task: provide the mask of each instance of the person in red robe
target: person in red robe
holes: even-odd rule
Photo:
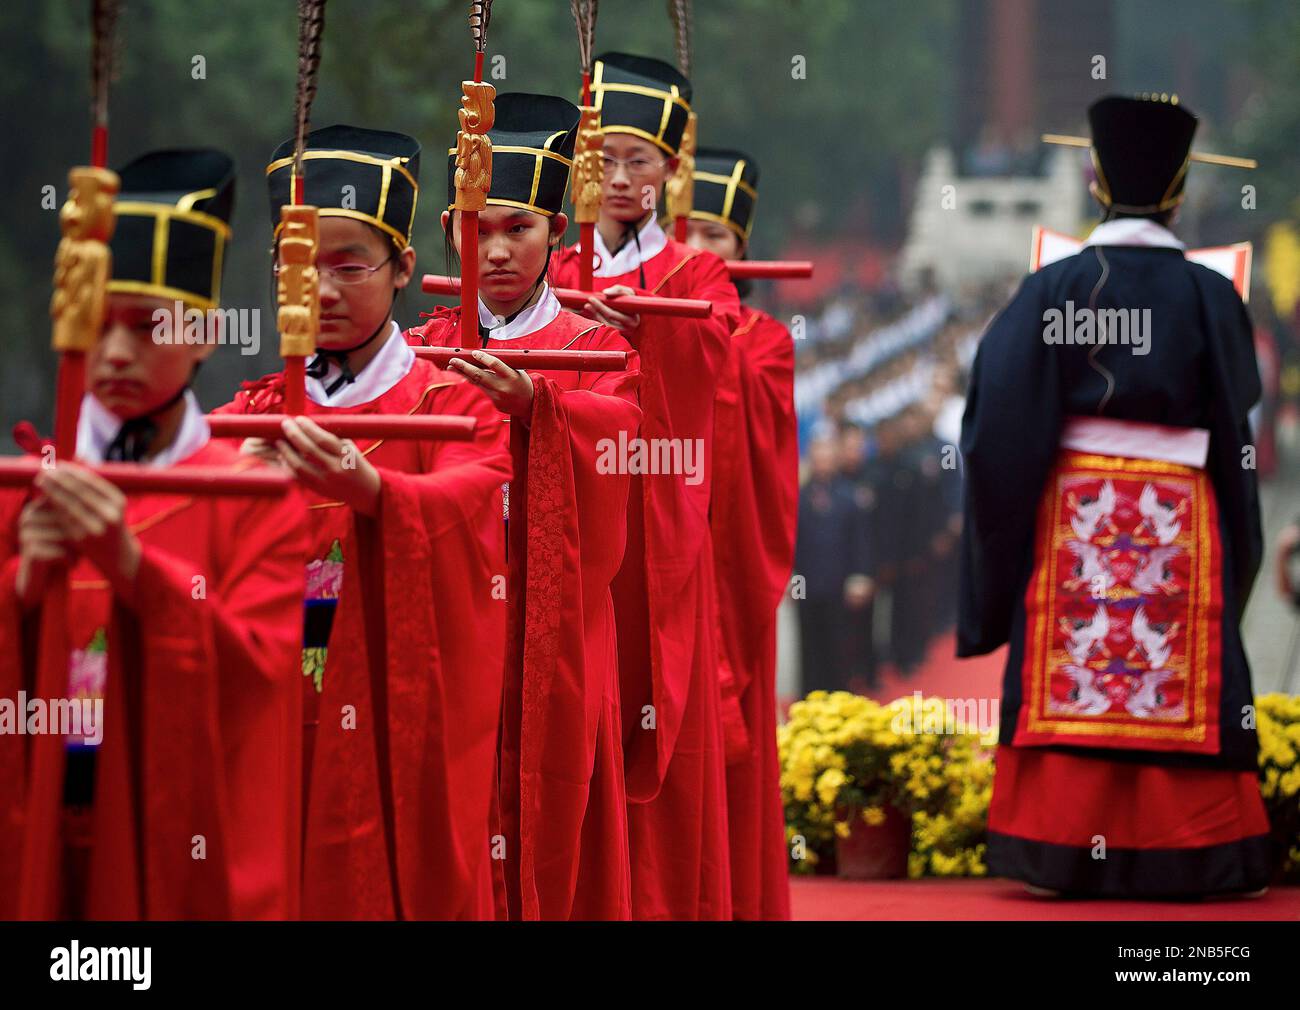
[[[299,494],[261,499],[124,493],[82,464],[124,459],[155,467],[261,466],[209,438],[209,428],[189,386],[194,372],[217,344],[185,342],[177,309],[208,311],[218,304],[222,251],[229,238],[235,164],[219,150],[171,150],[144,155],[123,168],[103,334],[88,358],[88,386],[77,434],[77,459],[41,471],[31,493],[7,492],[0,501],[0,705],[0,918],[207,919],[296,918],[299,902],[301,705],[295,670],[305,540]],[[37,663],[57,663],[68,687],[60,703],[82,718],[55,723],[55,699],[33,697]],[[39,711],[49,718],[37,736],[18,735],[5,716],[30,721]],[[29,703],[4,711],[25,694]]]
[[[766,313],[745,305],[741,322],[732,334],[730,352],[719,378],[715,407],[713,492],[710,515],[718,591],[721,641],[719,664],[727,758],[727,792],[733,911],[736,919],[788,919],[790,914],[787,852],[776,746],[776,706],[777,610],[793,566],[798,500],[798,444],[793,394],[794,348],[788,328]],[[699,149],[694,162],[694,203],[688,224],[688,243],[731,261],[745,257],[756,203],[757,167],[751,156],[731,150]]]
[[[245,451],[274,456],[309,490],[311,539],[302,666],[309,716],[302,912],[308,918],[491,918],[493,910],[489,831],[504,646],[505,572],[501,485],[509,476],[506,433],[490,400],[464,378],[417,359],[391,315],[394,299],[414,273],[415,253],[409,242],[417,189],[419,144],[400,134],[337,125],[310,133],[305,154],[305,202],[321,209],[319,253],[321,325],[317,356],[307,365],[307,416],[284,421],[284,438],[273,446],[250,440]],[[465,414],[479,421],[473,441],[340,440],[311,421],[312,414]],[[240,413],[277,413],[283,408],[283,372],[247,384],[225,410]],[[274,155],[268,173],[273,221],[290,196],[293,146],[289,140]]]
[[[621,331],[640,355],[643,420],[639,436],[618,450],[632,478],[626,555],[613,585],[617,628],[633,885],[633,917],[640,919],[727,919],[731,917],[724,757],[717,669],[716,594],[708,519],[715,393],[732,332],[739,323],[739,301],[724,263],[716,256],[667,238],[656,218],[658,194],[677,166],[677,151],[689,112],[690,83],[672,67],[655,59],[609,53],[595,60],[592,92],[605,130],[603,196],[595,240],[595,288],[607,294],[632,293],[710,300],[714,309],[706,320],[632,315],[616,311],[596,294],[586,305],[588,315]],[[579,250],[566,248],[556,255],[551,274],[556,286],[578,286]]]
[[[568,227],[563,205],[575,143],[579,109],[559,97],[515,93],[497,96],[491,137],[494,148],[491,192],[479,217],[479,325],[484,347],[449,364],[487,394],[509,423],[513,464],[509,495],[509,627],[500,749],[499,798],[505,914],[512,919],[628,919],[632,913],[613,601],[609,588],[623,558],[629,476],[600,465],[621,431],[634,434],[640,422],[635,354],[618,331],[562,309],[546,281],[547,261]],[[490,352],[497,348],[626,352],[630,368],[620,372],[513,370]],[[460,339],[460,308],[440,311],[408,336],[419,343],[456,347]],[[460,242],[459,215],[444,211],[443,227]],[[455,201],[454,156],[449,163],[449,203]]]

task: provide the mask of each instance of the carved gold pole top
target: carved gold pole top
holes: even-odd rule
[[[454,183],[456,190],[455,210],[480,211],[484,209],[491,184],[492,146],[488,133],[494,122],[495,87],[485,82],[462,81],[463,96],[459,113],[460,129],[457,136]]]
[[[319,290],[319,273],[316,266],[319,230],[318,207],[304,205],[286,205],[281,208],[281,223],[277,280],[277,327],[281,335],[280,350],[282,358],[311,356],[315,352],[320,313]]]
[[[599,109],[593,106],[582,106],[571,179],[571,189],[576,221],[580,224],[597,222],[599,215],[602,194],[603,172],[603,149],[604,133],[601,126]]]
[[[689,217],[693,206],[694,173],[697,130],[697,114],[691,111],[684,129],[678,152],[678,167],[672,178],[668,180],[666,187],[666,195],[669,217],[673,219]]]
[[[111,275],[112,255],[108,245],[115,228],[116,219],[113,201],[120,188],[120,180],[116,173],[104,168],[81,166],[69,170],[69,195],[60,212],[61,239],[55,258],[54,290],[50,307],[52,322],[52,346],[57,351],[90,351],[100,337],[104,316],[107,284]]]

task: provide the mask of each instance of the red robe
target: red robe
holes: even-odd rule
[[[733,908],[735,919],[789,919],[788,865],[776,746],[776,611],[792,571],[798,497],[798,446],[793,394],[794,350],[788,329],[765,313],[746,307],[744,320],[732,336],[731,351],[719,381],[714,422],[714,490],[710,516],[717,575],[721,635],[720,674],[728,758],[727,790]]]
[[[103,738],[97,749],[88,865],[74,871],[62,858],[68,821],[62,805],[66,737],[0,735],[0,917],[54,918],[70,906],[89,919],[296,918],[299,898],[301,695],[296,676],[305,539],[302,533],[303,500],[295,491],[279,500],[132,495],[125,517],[143,547],[133,610],[114,598],[100,572],[83,558],[35,611],[22,614],[16,597],[17,521],[25,496],[10,492],[0,502],[0,698],[16,699],[18,691],[49,699],[34,682],[39,635],[43,683],[67,697],[104,695]],[[208,443],[178,465],[247,467],[259,465],[219,443]]]
[[[646,315],[630,340],[641,356],[642,439],[676,439],[684,454],[686,439],[703,448],[695,474],[634,474],[629,501],[627,552],[613,588],[617,626],[633,887],[633,917],[640,919],[727,919],[731,916],[724,759],[717,672],[716,597],[708,517],[714,398],[717,381],[739,313],[739,302],[723,261],[670,239],[664,249],[642,264],[647,287],[641,289],[638,271],[593,280],[597,290],[623,283],[643,294],[708,299],[715,306],[710,318],[699,320]],[[555,285],[577,287],[579,267],[576,251],[566,248],[554,258]]]
[[[345,506],[309,495],[314,560],[328,557],[336,541],[343,560],[337,605],[318,699],[319,719],[311,761],[304,843],[303,915],[315,919],[422,919],[491,918],[493,905],[488,831],[500,697],[505,611],[498,588],[505,584],[500,488],[509,473],[505,430],[488,399],[462,379],[418,359],[404,379],[374,400],[356,407],[328,408],[308,401],[307,414],[456,414],[473,416],[480,422],[473,441],[358,440],[358,447],[381,472],[380,513],[374,518],[357,516]],[[248,385],[225,410],[246,413],[279,412],[284,378],[278,373]],[[309,699],[317,693],[307,680]]]
[[[624,556],[628,476],[601,472],[598,463],[604,440],[616,442],[619,429],[634,433],[641,421],[635,393],[638,376],[635,354],[617,331],[563,311],[549,324],[529,334],[505,340],[490,339],[486,348],[629,351],[627,372],[529,371],[535,389],[530,425],[511,425],[509,624],[499,766],[500,829],[506,841],[502,881],[507,917],[530,919],[628,919],[632,910],[613,604],[609,586]],[[437,311],[431,321],[407,334],[414,344],[453,345],[459,341],[459,309]]]

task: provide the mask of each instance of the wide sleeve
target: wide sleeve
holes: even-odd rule
[[[418,506],[417,514],[431,536],[441,537],[451,528],[477,524],[484,508],[484,489],[496,489],[509,480],[511,467],[508,448],[508,423],[484,394],[460,376],[452,376],[452,380],[430,403],[429,413],[470,416],[476,420],[475,437],[466,441],[451,440],[421,444],[423,472],[415,474],[381,470],[383,481],[394,485],[383,503],[395,505],[404,499]]]
[[[1028,277],[1011,303],[993,320],[980,343],[972,372],[962,427],[961,452],[965,472],[957,656],[987,654],[1008,640],[1014,609],[1032,561],[1032,538],[1043,487],[1056,455],[1062,425],[1059,348],[1044,340],[1042,283],[1043,273]]]
[[[193,562],[160,546],[144,542],[138,576],[125,602],[148,635],[157,631],[188,637],[210,638],[217,660],[241,684],[241,693],[254,692],[248,703],[258,704],[257,692],[281,684],[285,656],[301,647],[298,614],[304,593],[303,570],[309,551],[305,526],[306,510],[300,493],[294,490],[277,500],[267,502],[235,500],[212,503],[220,524],[223,563],[217,572],[197,572]],[[156,619],[160,614],[172,615],[194,611],[200,624],[179,628]]]
[[[716,375],[723,365],[731,342],[731,334],[738,328],[742,312],[739,297],[724,262],[712,253],[699,251],[681,261],[647,291],[637,290],[637,294],[705,300],[712,304],[711,314],[703,319],[656,316],[643,316],[641,329],[658,335],[666,328],[672,335],[672,366],[674,370],[700,370],[709,375]],[[639,331],[629,338],[639,350]],[[646,327],[648,322],[657,322],[661,325]]]
[[[205,819],[214,825],[210,846],[224,859],[231,916],[239,918],[283,918],[297,915],[300,839],[301,693],[299,673],[304,566],[307,550],[304,502],[296,490],[277,500],[251,502],[235,499],[205,503],[213,515],[213,532],[223,545],[219,564],[201,574],[188,559],[146,543],[131,599],[117,601],[115,621],[125,641],[139,642],[139,656],[122,655],[125,678],[140,677],[138,686],[124,685],[144,706],[126,714],[145,735],[145,780],[153,783],[145,814],[151,838],[171,837],[169,830],[191,837]],[[213,873],[222,860],[195,861],[188,850],[149,845],[150,882],[191,879],[189,886],[202,892],[210,886],[192,880]],[[175,905],[149,908],[149,917],[194,914],[178,887]],[[162,718],[180,722],[187,730],[152,734],[149,727]],[[197,755],[206,744],[215,756],[210,769],[202,766]],[[179,770],[193,765],[194,775]]]
[[[576,875],[601,722],[617,657],[608,587],[623,558],[629,478],[600,463],[621,432],[636,432],[642,416],[635,397],[635,354],[631,355],[630,372],[598,374],[588,388],[565,389],[542,373],[532,373],[535,393],[529,428],[516,442],[526,460],[525,479],[512,482],[512,509],[523,509],[523,535],[511,543],[524,551],[522,634],[511,636],[513,648],[523,650],[506,668],[521,671],[518,687],[507,686],[508,699],[519,691],[518,777],[521,896],[525,918],[562,914]],[[513,730],[508,719],[503,742],[509,772]]]
[[[794,346],[788,330],[776,320],[764,316],[753,332],[753,339],[738,352],[747,437],[746,454],[753,477],[753,499],[760,526],[760,538],[754,559],[761,564],[762,605],[768,610],[775,610],[789,581],[793,561],[798,502],[798,456],[797,429],[793,398]]]
[[[743,694],[766,646],[768,628],[788,583],[793,563],[798,503],[798,451],[793,399],[793,344],[787,329],[771,318],[760,314],[754,326],[734,336],[728,372],[719,386],[715,411],[714,488],[711,518],[722,628],[738,695]]]
[[[30,687],[28,680],[32,674],[36,632],[34,616],[23,611],[17,596],[16,581],[19,564],[17,549],[17,522],[24,496],[13,491],[0,495],[0,657],[0,698],[16,703],[19,691]],[[0,732],[0,919],[13,919],[18,915],[17,897],[19,886],[23,837],[22,811],[27,779],[27,737],[15,732],[11,725]],[[23,717],[15,708],[13,719]]]
[[[1254,463],[1253,438],[1248,413],[1260,399],[1262,390],[1253,338],[1253,331],[1247,308],[1226,279],[1198,266],[1193,271],[1200,294],[1202,315],[1209,337],[1212,395],[1210,406],[1211,441],[1207,463],[1229,544],[1233,601],[1239,618],[1245,608],[1263,556],[1263,537],[1258,489],[1258,471]]]
[[[491,906],[488,823],[501,695],[505,613],[505,568],[501,486],[510,476],[505,425],[486,397],[467,383],[454,381],[429,400],[429,412],[471,415],[478,421],[474,440],[432,445],[419,473],[383,469],[378,516],[353,516],[353,530],[344,546],[344,581],[330,645],[330,676],[326,676],[312,773],[304,886],[304,912],[311,918],[474,918]]]

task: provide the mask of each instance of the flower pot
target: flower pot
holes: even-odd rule
[[[884,821],[876,826],[863,821],[860,811],[854,811],[849,819],[850,829],[848,837],[836,837],[836,860],[838,877],[845,879],[870,880],[906,878],[911,839],[911,817],[886,803]]]

